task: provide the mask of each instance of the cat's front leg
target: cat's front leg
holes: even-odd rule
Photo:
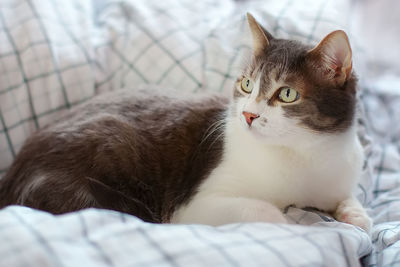
[[[250,222],[260,222],[283,223],[287,223],[287,221],[280,210],[273,205],[265,201],[255,199],[240,197],[214,196],[205,196],[201,197],[196,197],[189,203],[185,206],[180,208],[173,216],[170,223],[176,223],[205,224],[215,226],[233,223]]]
[[[358,226],[364,230],[369,233],[372,226],[372,221],[361,204],[357,199],[353,198],[348,198],[348,199],[341,201],[337,207],[334,216],[337,220],[343,222]]]

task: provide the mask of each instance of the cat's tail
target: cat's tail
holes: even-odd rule
[[[5,197],[6,193],[4,182],[4,178],[0,179],[0,209],[4,208],[6,205],[5,201],[6,195]]]
[[[96,202],[96,206],[100,208],[114,210],[134,215],[148,222],[161,223],[162,221],[161,217],[156,214],[148,205],[139,199],[135,198],[124,193],[109,186],[98,180],[89,177],[85,177],[89,183],[90,191]]]
[[[0,209],[10,205],[21,205],[49,212],[55,214],[59,214],[76,211],[87,208],[96,208],[113,210],[131,214],[149,222],[161,222],[161,218],[143,202],[136,198],[127,195],[105,184],[99,180],[89,177],[82,177],[74,181],[70,179],[63,179],[63,175],[59,173],[36,175],[34,173],[20,172],[24,168],[19,168],[14,164],[7,173],[0,181]]]
[[[0,209],[1,209],[9,205],[16,204],[18,204],[15,197],[15,194],[12,193],[15,191],[14,184],[11,179],[12,174],[10,169],[6,174],[5,176],[0,179]]]

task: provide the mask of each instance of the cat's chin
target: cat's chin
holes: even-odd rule
[[[258,142],[259,142],[264,145],[281,145],[281,141],[276,138],[269,136],[264,135],[258,131],[253,129],[253,130],[250,129],[249,133],[252,137],[253,138]]]
[[[242,126],[247,133],[255,138],[259,141],[265,141],[265,139],[269,139],[263,134],[262,134],[260,130],[255,126],[248,126],[247,124],[245,125],[242,124]]]
[[[285,144],[281,136],[271,136],[264,133],[256,126],[255,127],[251,126],[250,127],[246,125],[242,125],[246,133],[257,141],[264,145],[272,145],[276,146],[276,145],[280,146]]]

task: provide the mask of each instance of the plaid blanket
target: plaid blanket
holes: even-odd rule
[[[254,224],[236,224],[216,228],[197,225],[154,225],[145,223],[134,217],[109,211],[91,209],[60,216],[15,206],[0,210],[0,266],[205,266],[358,266],[395,265],[400,262],[400,188],[400,125],[395,123],[400,120],[400,73],[384,65],[387,74],[379,78],[382,68],[370,68],[371,56],[355,20],[365,8],[360,1],[290,0],[236,1],[232,0],[208,1],[170,0],[166,1],[100,0],[87,1],[73,0],[1,0],[0,5],[0,177],[5,172],[26,138],[37,129],[52,121],[70,108],[102,92],[151,83],[193,92],[208,90],[229,94],[243,58],[249,51],[251,40],[244,14],[250,11],[275,36],[315,43],[332,30],[340,28],[348,32],[352,41],[355,66],[360,76],[360,108],[359,133],[367,156],[362,179],[355,193],[366,207],[375,224],[370,237],[357,227],[336,222],[327,215],[315,211],[290,208],[285,212],[292,225]],[[370,13],[367,19],[373,21]]]
[[[265,266],[355,266],[359,264],[358,258],[368,253],[371,247],[368,235],[352,226],[338,223],[317,223],[313,226],[260,224],[239,224],[214,227],[199,225],[161,225],[145,223],[135,217],[110,211],[91,209],[57,217],[49,214],[21,207],[10,207],[1,211],[0,236],[3,241],[0,247],[0,266],[83,266],[87,267],[114,266]],[[303,212],[303,217],[310,216]]]

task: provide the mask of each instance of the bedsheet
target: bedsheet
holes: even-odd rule
[[[60,216],[55,216],[23,207],[13,206],[0,211],[0,266],[289,266],[395,266],[400,264],[400,91],[398,59],[391,43],[400,38],[396,27],[381,32],[390,45],[385,49],[366,29],[381,29],[376,24],[398,20],[393,14],[398,3],[394,1],[387,5],[369,1],[300,0],[296,1],[236,1],[232,0],[210,1],[170,0],[165,1],[101,0],[86,1],[74,0],[1,0],[0,5],[0,177],[5,172],[26,138],[37,129],[50,122],[67,110],[100,93],[126,87],[134,89],[136,85],[150,83],[192,92],[208,90],[229,94],[244,56],[249,53],[251,38],[246,24],[245,13],[250,12],[275,36],[315,43],[332,30],[340,28],[348,31],[352,44],[355,68],[360,78],[359,135],[365,150],[366,159],[362,178],[355,193],[367,209],[375,224],[370,236],[358,228],[334,221],[330,216],[311,210],[288,208],[285,214],[291,225],[261,224],[238,224],[216,227],[193,225],[156,225],[145,223],[132,216],[115,212],[91,209]],[[384,20],[374,19],[381,11],[387,14]]]
[[[145,223],[133,216],[110,211],[90,209],[60,216],[55,216],[23,207],[12,206],[0,211],[0,237],[2,241],[0,248],[0,266],[83,266],[87,267],[114,266],[323,266],[358,266],[359,257],[367,254],[372,248],[367,234],[353,226],[332,222],[320,222],[319,217],[300,210],[293,211],[292,215],[298,217],[302,223],[312,223],[312,226],[265,224],[260,223],[227,225],[219,227],[212,227],[201,225],[161,225]]]

